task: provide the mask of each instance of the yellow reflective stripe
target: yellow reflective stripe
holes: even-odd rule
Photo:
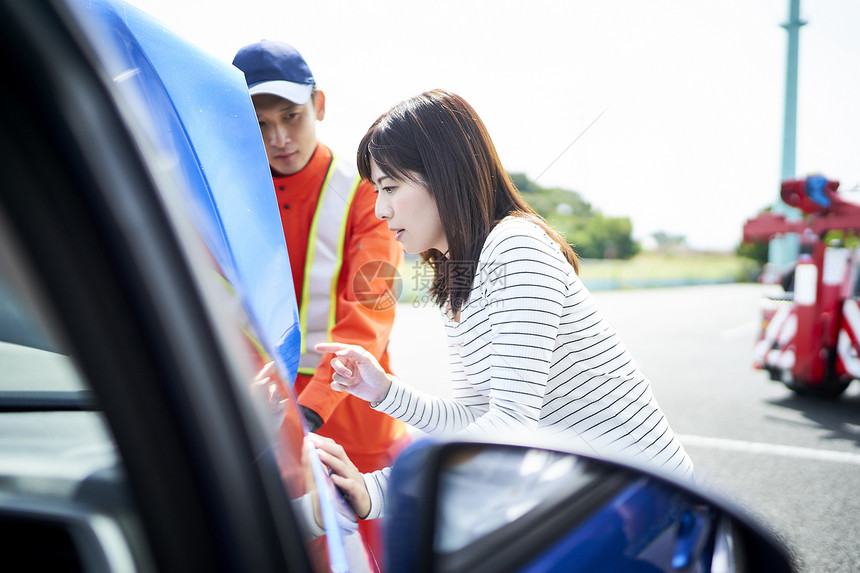
[[[327,341],[332,342],[331,332],[336,321],[336,311],[337,285],[343,262],[345,245],[345,236],[347,225],[349,210],[358,186],[361,180],[360,176],[356,175],[351,185],[346,202],[346,208],[342,218],[338,236],[335,270],[332,276],[328,328],[327,331]]]
[[[302,292],[300,310],[300,320],[301,338],[300,353],[305,354],[307,350],[307,318],[309,301],[310,277],[316,251],[316,244],[318,236],[318,230],[320,215],[322,211],[323,201],[328,189],[330,179],[335,171],[334,167],[337,159],[333,156],[331,161],[317,201],[317,205],[309,234],[307,256],[304,270]]]
[[[332,330],[336,322],[337,289],[346,247],[345,243],[350,207],[357,189],[361,181],[354,169],[344,168],[337,163],[338,159],[333,157],[323,183],[309,233],[308,245],[299,313],[300,317],[301,349],[299,374],[313,374],[321,356],[313,348],[314,344],[332,340]],[[337,233],[326,233],[326,229],[331,229],[337,225]],[[324,229],[320,235],[320,226]]]

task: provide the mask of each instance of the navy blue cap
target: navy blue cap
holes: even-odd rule
[[[301,54],[292,46],[282,42],[263,40],[257,43],[246,46],[239,50],[233,60],[233,65],[244,72],[251,95],[266,93],[277,95],[300,105],[305,104],[310,98],[315,81],[311,71]]]

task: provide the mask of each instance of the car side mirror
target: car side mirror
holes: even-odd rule
[[[661,572],[694,572],[795,571],[789,552],[768,530],[728,502],[685,482],[620,463],[539,447],[469,442],[422,442],[414,444],[400,455],[393,469],[388,491],[386,531],[386,569],[391,572],[489,572],[512,571]]]

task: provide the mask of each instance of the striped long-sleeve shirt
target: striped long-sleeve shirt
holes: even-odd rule
[[[386,398],[375,408],[429,433],[452,432],[474,435],[523,434],[524,428],[563,440],[576,449],[622,456],[685,476],[693,474],[693,464],[674,434],[653,395],[649,380],[644,376],[614,330],[608,324],[559,247],[538,225],[519,217],[507,217],[494,228],[483,245],[469,298],[457,321],[445,316],[453,385],[453,401],[417,391],[395,378]],[[383,513],[382,494],[387,483],[388,471],[365,475],[376,515]]]

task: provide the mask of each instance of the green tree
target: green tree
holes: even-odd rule
[[[640,246],[632,237],[632,224],[628,218],[610,217],[597,213],[586,221],[585,225],[577,232],[568,237],[578,254],[583,258],[610,259],[629,259],[640,252]]]
[[[735,252],[738,256],[750,259],[756,262],[760,269],[768,260],[769,242],[764,240],[757,240],[755,241],[747,242],[741,241],[735,250]]]
[[[513,173],[511,178],[528,203],[557,230],[564,236],[581,258],[612,258],[629,259],[640,251],[640,245],[632,238],[632,223],[628,217],[607,217],[597,211],[575,191],[559,188],[543,188],[528,179],[525,174]]]
[[[530,181],[524,173],[511,173],[509,176],[519,191],[525,194],[531,194],[539,191],[537,185]]]
[[[736,255],[752,260],[757,264],[759,273],[768,261],[769,241],[763,239],[761,240],[745,241],[741,240],[735,250]],[[767,207],[758,211],[757,215],[772,211],[772,207]]]

